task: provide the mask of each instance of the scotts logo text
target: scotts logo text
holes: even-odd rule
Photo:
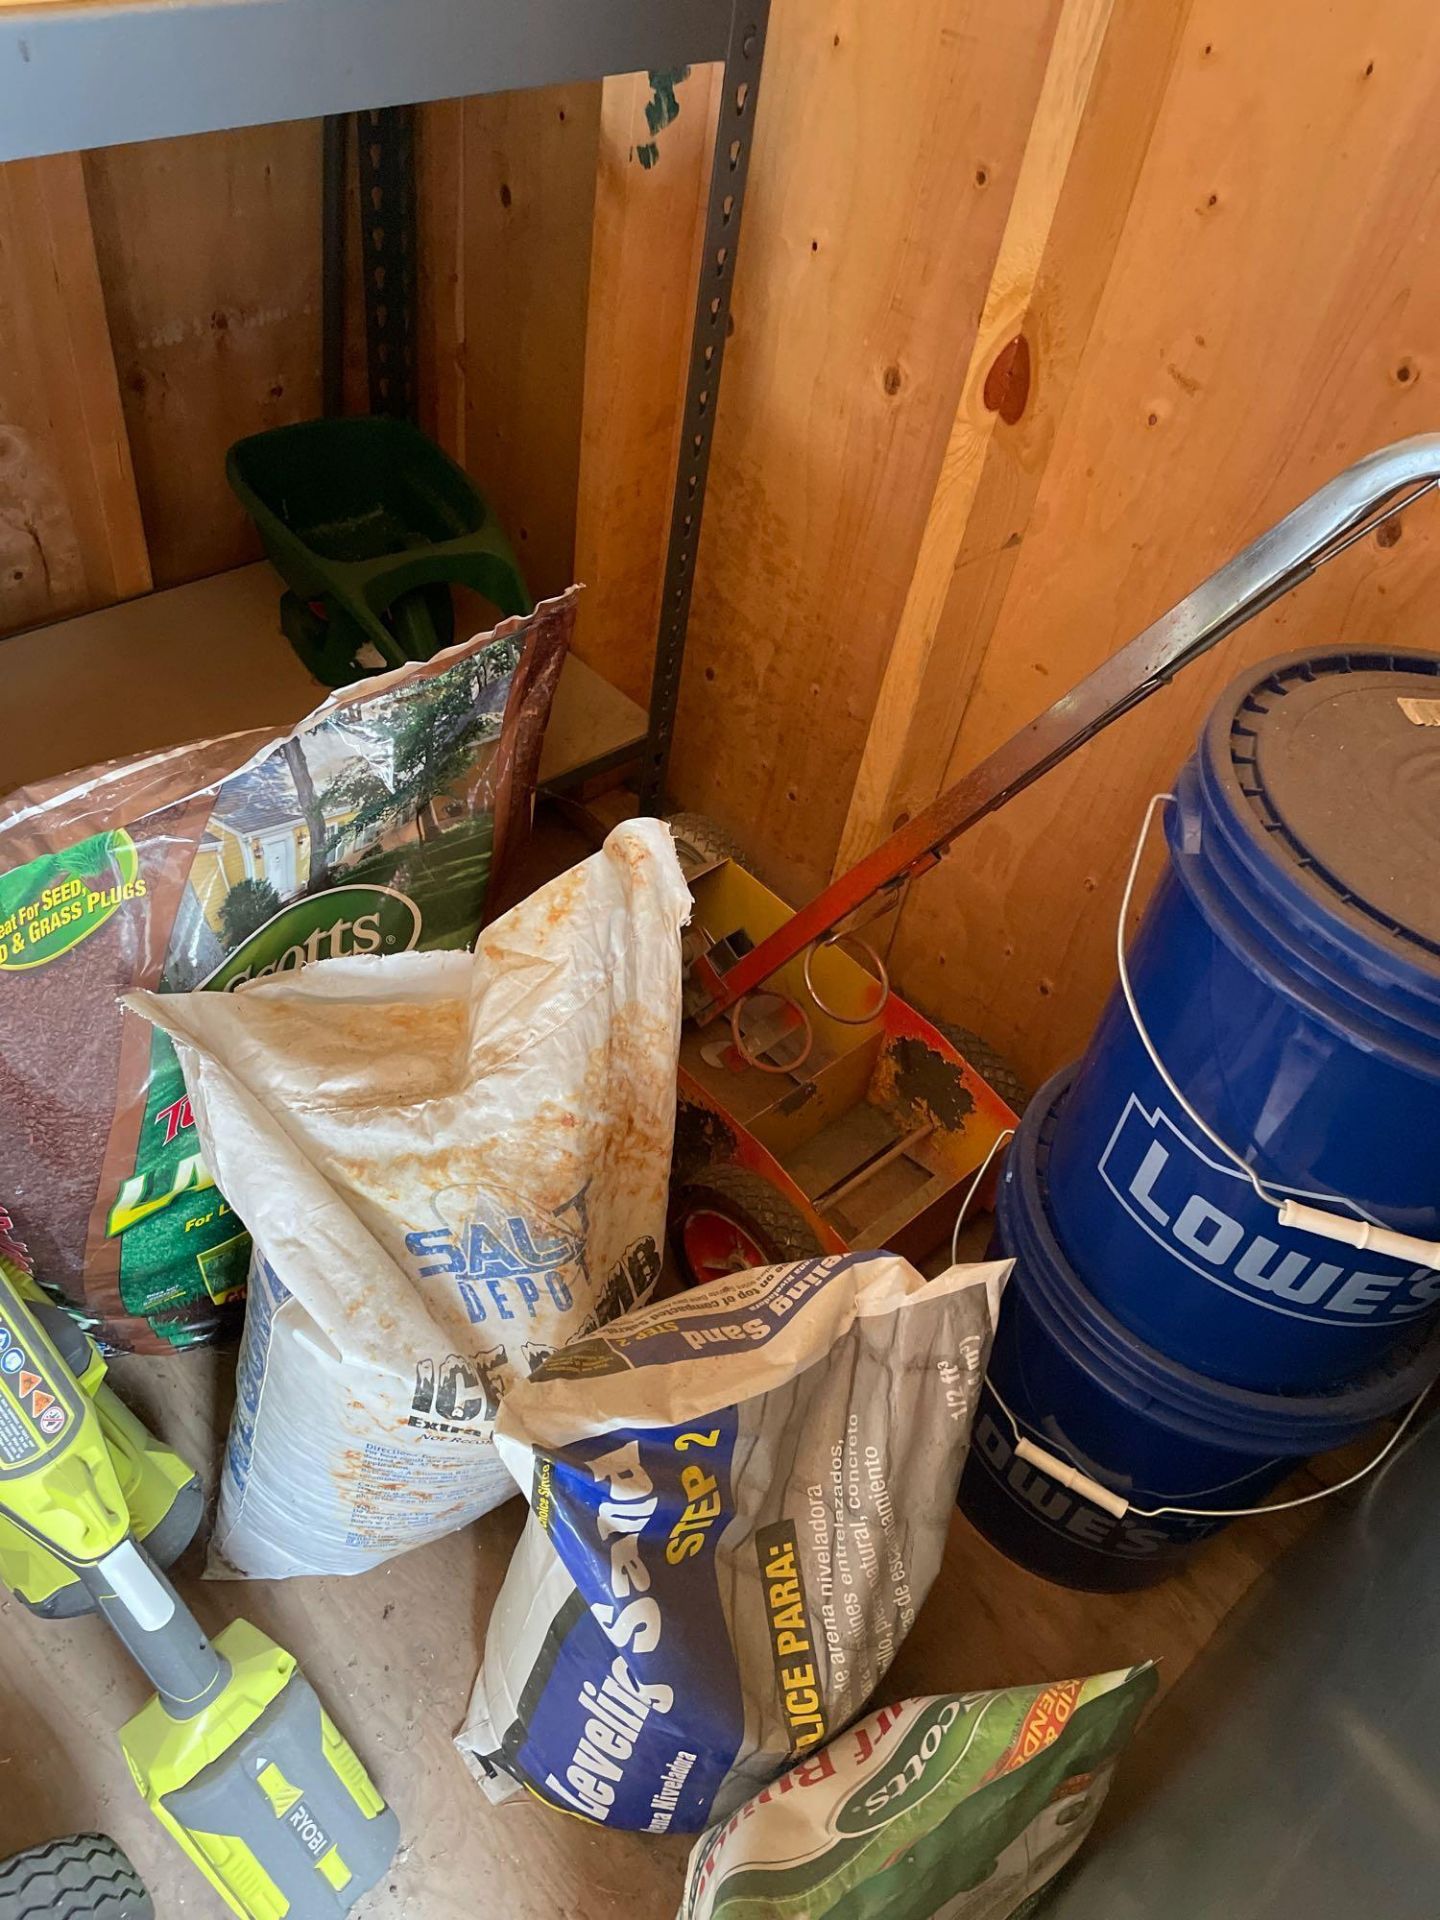
[[[409,896],[381,886],[356,885],[329,889],[290,904],[261,926],[201,984],[209,990],[229,991],[250,980],[295,970],[316,961],[357,954],[387,954],[413,949],[419,940],[422,922],[421,910]]]
[[[883,1773],[872,1778],[845,1802],[834,1817],[838,1833],[860,1835],[887,1824],[903,1810],[924,1797],[943,1777],[948,1768],[931,1769],[931,1763],[945,1746],[947,1734],[963,1712],[962,1702],[952,1698],[925,1708],[896,1747]],[[959,1752],[946,1755],[953,1762]]]
[[[1098,1163],[1102,1180],[1131,1219],[1174,1258],[1216,1286],[1271,1311],[1322,1324],[1342,1324],[1365,1319],[1403,1321],[1424,1313],[1440,1296],[1440,1274],[1366,1254],[1364,1269],[1345,1263],[1343,1251],[1335,1246],[1335,1258],[1327,1257],[1313,1236],[1281,1229],[1268,1209],[1263,1209],[1265,1231],[1254,1231],[1252,1189],[1236,1168],[1218,1164],[1193,1145],[1163,1110],[1149,1114],[1132,1095]],[[1295,1198],[1326,1201],[1330,1196],[1296,1192]]]

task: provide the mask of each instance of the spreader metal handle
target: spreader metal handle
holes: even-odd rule
[[[1002,806],[1197,658],[1305,580],[1322,565],[1440,484],[1439,433],[1414,436],[1366,456],[1332,480],[1259,537],[1033,720],[723,974],[706,979],[712,998],[698,1017],[706,1022],[757,987],[878,893],[933,864],[959,835]]]
[[[1311,576],[1319,568],[1440,484],[1440,433],[1413,436],[1360,459],[1257,538],[1004,747],[975,773],[1032,735],[1046,722],[1103,678],[1117,698],[1092,718],[1083,735],[1066,743],[1061,758],[1195,659]],[[1052,757],[1032,777],[1056,762]]]

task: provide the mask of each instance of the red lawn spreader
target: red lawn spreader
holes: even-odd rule
[[[862,929],[897,906],[904,884],[935,866],[952,842],[1318,568],[1440,483],[1440,434],[1416,436],[1366,457],[1329,482],[1084,679],[807,905],[793,912],[750,871],[732,841],[697,815],[676,815],[671,825],[696,905],[686,940],[686,985],[670,1225],[682,1276],[691,1284],[751,1266],[855,1247],[886,1247],[918,1260],[950,1230],[964,1187],[985,1171],[1024,1096],[1012,1071],[974,1036],[929,1019],[900,999]]]

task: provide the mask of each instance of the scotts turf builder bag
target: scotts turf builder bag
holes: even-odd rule
[[[1009,1262],[952,1270],[931,1282],[890,1254],[852,1253],[752,1271],[634,1313],[557,1353],[508,1397],[496,1428],[497,1447],[532,1508],[489,1624],[484,1661],[458,1747],[493,1799],[527,1788],[549,1803],[599,1823],[652,1832],[700,1830],[853,1718],[885,1673],[938,1569]]]
[[[474,951],[353,956],[250,982],[231,994],[131,995],[130,1002],[175,1038],[202,1145],[218,1179],[255,1237],[255,1258],[213,1542],[212,1571],[264,1577],[358,1572],[464,1524],[515,1493],[490,1438],[501,1395],[558,1345],[647,1298],[659,1273],[673,1127],[680,1016],[680,931],[691,905],[667,827],[642,819],[615,828],[602,849],[490,924]]]
[[[1156,1686],[1155,1669],[1150,1665],[1087,1679],[984,1693],[909,1699],[875,1712],[763,1790],[700,1839],[693,1851],[677,1920],[1005,1920],[1030,1911],[1038,1894],[1077,1850],[1099,1812],[1118,1756]]]
[[[245,1284],[250,1242],[200,1154],[170,1040],[116,1005],[126,989],[220,991],[324,957],[469,945],[482,921],[490,871],[527,826],[545,725],[574,617],[569,595],[434,657],[338,691],[292,730],[259,730],[112,763],[12,794],[0,807],[0,1186],[45,1283],[72,1302],[107,1345],[159,1352],[211,1338]]]

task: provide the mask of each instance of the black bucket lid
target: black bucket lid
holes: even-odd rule
[[[1229,770],[1272,858],[1289,867],[1305,891],[1373,940],[1402,950],[1426,972],[1440,971],[1440,655],[1334,648],[1273,660],[1232,688],[1214,717],[1227,731]]]

